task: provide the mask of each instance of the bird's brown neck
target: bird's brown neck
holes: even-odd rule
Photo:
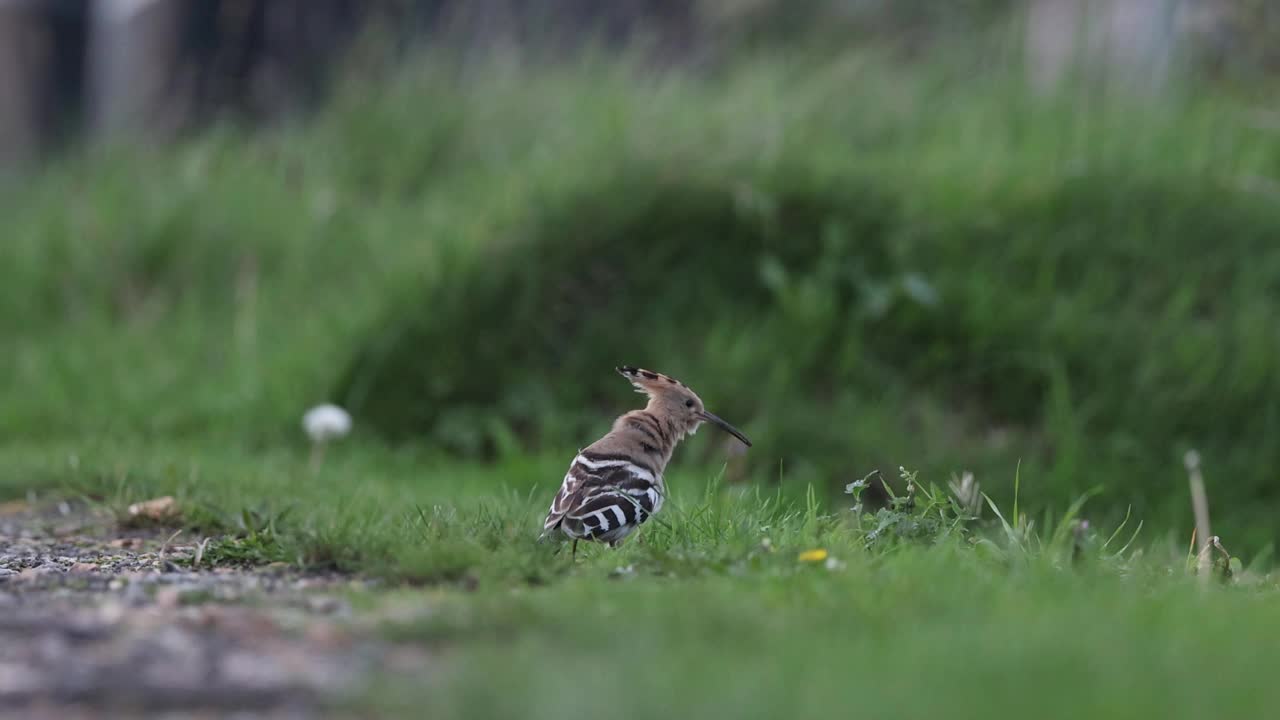
[[[611,433],[601,441],[614,440],[617,444],[620,451],[627,452],[643,459],[661,473],[670,460],[676,446],[683,438],[685,434],[674,421],[662,414],[647,408],[630,412],[618,418]]]

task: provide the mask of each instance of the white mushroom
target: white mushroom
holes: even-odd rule
[[[303,417],[302,426],[312,442],[311,462],[313,470],[318,468],[323,459],[324,448],[329,442],[346,436],[352,428],[352,420],[350,414],[342,408],[332,404],[322,404],[308,410]]]

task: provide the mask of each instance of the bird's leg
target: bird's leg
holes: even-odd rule
[[[572,546],[571,560],[576,561],[576,551],[578,540],[574,538]]]

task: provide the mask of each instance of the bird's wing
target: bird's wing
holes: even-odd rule
[[[655,512],[662,502],[661,489],[653,471],[645,465],[624,457],[620,457],[580,453],[571,464],[544,523],[544,530],[555,528],[568,517],[579,520],[602,511],[614,516],[617,523],[624,522],[616,517],[621,512],[629,522],[640,523]],[[615,511],[609,508],[615,505],[619,508]]]
[[[544,523],[544,532],[556,528],[571,508],[580,503],[583,486],[583,480],[574,473],[572,465],[570,470],[566,475],[559,490],[552,503]]]

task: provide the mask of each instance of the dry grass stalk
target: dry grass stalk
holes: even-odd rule
[[[1196,450],[1188,450],[1184,457],[1184,463],[1188,472],[1193,510],[1196,526],[1195,537],[1200,539],[1202,544],[1198,553],[1197,573],[1202,583],[1208,583],[1211,572],[1211,558],[1208,552],[1215,538],[1211,535],[1207,494],[1200,466],[1200,456]]]

